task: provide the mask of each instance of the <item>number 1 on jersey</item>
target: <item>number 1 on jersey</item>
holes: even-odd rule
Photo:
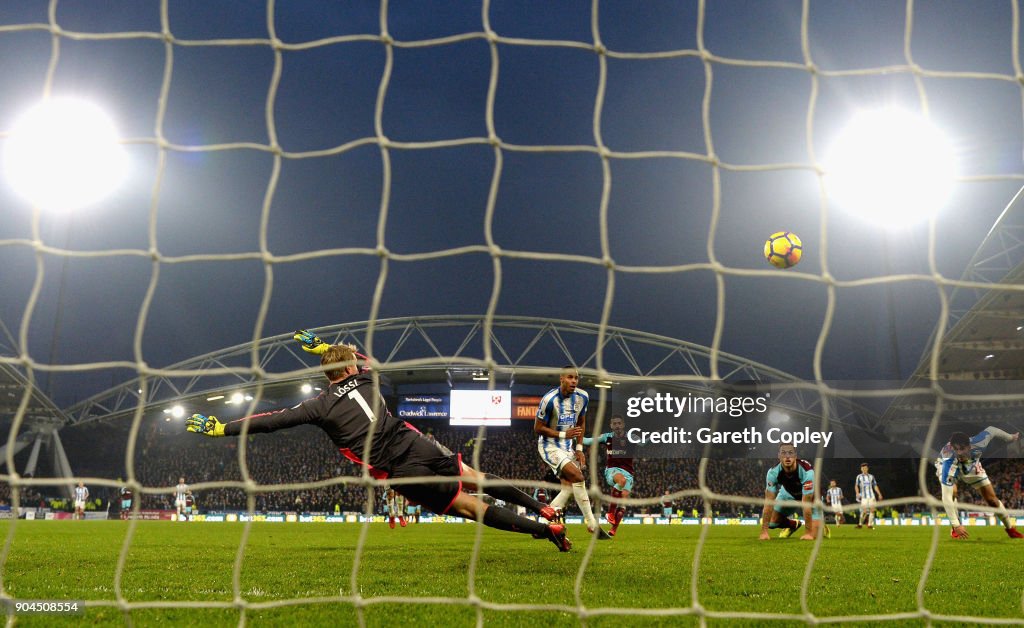
[[[357,402],[361,407],[367,416],[368,420],[371,422],[376,422],[376,417],[367,403],[360,393],[359,394],[357,389],[353,389],[346,395],[351,399]]]

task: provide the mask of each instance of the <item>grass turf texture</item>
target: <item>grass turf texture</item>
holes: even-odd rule
[[[384,524],[369,526],[357,578],[358,593],[370,603],[362,608],[367,626],[421,625],[474,626],[479,610],[466,604],[373,602],[374,598],[397,596],[467,598],[475,525],[417,525],[391,530]],[[684,609],[691,606],[691,570],[701,528],[688,526],[623,526],[614,541],[597,543],[581,582],[581,601],[588,611],[587,626],[698,625],[695,616],[656,617],[601,613],[606,608]],[[845,525],[824,541],[809,581],[806,604],[815,617],[917,612],[916,591],[932,538],[932,528],[887,528],[868,530]],[[118,521],[19,521],[2,575],[5,591],[19,599],[113,601],[116,566],[129,524]],[[128,602],[233,601],[232,573],[245,524],[138,522],[121,578],[121,592]],[[350,595],[353,561],[362,525],[255,523],[250,530],[240,573],[240,596],[250,603]],[[757,542],[755,527],[719,526],[709,528],[701,553],[697,588],[698,602],[707,611],[801,614],[801,584],[813,544],[794,539]],[[971,528],[971,540],[954,543],[942,527],[935,561],[924,590],[924,606],[933,613],[1023,620],[1021,566],[1024,562],[1024,542],[1011,540],[998,528]],[[574,552],[561,555],[549,542],[485,529],[474,582],[474,594],[486,603],[575,606],[574,585],[588,542],[582,526],[570,526]],[[128,615],[114,606],[88,606],[84,617],[18,616],[18,625],[125,624],[128,616],[133,625],[237,625],[242,615],[237,608],[135,608]],[[246,610],[247,625],[355,625],[359,618],[352,603],[332,601]],[[579,626],[579,616],[566,612],[480,609],[485,625]],[[709,625],[789,625],[800,622],[792,618],[708,618]],[[924,625],[922,618],[898,620],[887,625]],[[877,625],[878,621],[866,620],[843,625]]]

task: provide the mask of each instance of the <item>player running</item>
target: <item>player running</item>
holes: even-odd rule
[[[84,482],[80,481],[74,491],[74,502],[75,518],[80,519],[86,518],[84,513],[86,501],[89,496],[89,490],[85,487]]]
[[[517,515],[508,509],[489,506],[462,489],[481,490],[497,499],[523,506],[546,518],[553,517],[554,511],[493,475],[482,473],[464,464],[461,457],[425,437],[407,423],[396,419],[388,410],[369,373],[358,364],[367,360],[351,345],[327,345],[309,331],[301,330],[293,337],[302,343],[305,351],[318,355],[330,386],[316,397],[304,401],[290,408],[250,416],[224,424],[212,416],[194,414],[186,420],[188,431],[211,436],[238,436],[246,424],[250,434],[274,431],[305,424],[315,425],[324,430],[345,457],[364,468],[376,479],[421,478],[438,480],[395,486],[397,492],[437,513],[481,520],[487,526],[550,540],[561,552],[569,551],[571,546],[563,525],[542,523]]]
[[[844,521],[844,514],[842,508],[842,504],[844,497],[841,487],[838,486],[836,480],[831,479],[827,491],[827,497],[828,503],[831,508],[834,515],[834,521],[836,526],[840,526]]]
[[[874,475],[869,473],[869,466],[866,461],[860,464],[860,473],[855,480],[855,498],[861,505],[856,528],[861,528],[866,519],[867,529],[873,529],[875,514],[875,501],[884,499],[878,486]]]
[[[818,527],[822,525],[822,512],[815,499],[813,466],[806,461],[798,458],[796,446],[785,443],[780,445],[778,457],[780,462],[768,471],[766,478],[765,502],[761,519],[760,540],[770,540],[769,529],[782,529],[779,538],[788,538],[801,526],[801,522],[792,520],[788,517],[802,509],[804,521],[808,522],[808,527],[800,540],[814,540],[818,531]],[[802,508],[781,505],[774,504],[783,501],[797,501],[796,494],[801,494]],[[828,527],[824,526],[823,535],[829,539],[830,533]]]
[[[997,497],[993,487],[981,463],[981,455],[995,437],[1007,442],[1020,441],[1020,432],[1011,434],[990,425],[974,436],[969,438],[965,432],[953,432],[948,442],[941,450],[935,464],[941,487],[943,505],[951,524],[951,537],[955,539],[967,539],[969,535],[960,521],[954,499],[954,490],[957,480],[975,488],[985,501],[987,505],[996,509],[996,515],[1003,524],[1009,538],[1024,538],[1022,534],[1016,529],[1014,521],[1009,516],[1002,502]]]
[[[633,458],[629,451],[629,442],[625,435],[625,421],[621,415],[613,415],[609,423],[611,430],[595,438],[585,437],[582,442],[585,447],[595,443],[604,444],[606,451],[606,466],[604,476],[606,482],[611,488],[611,496],[616,499],[623,499],[628,498],[633,487],[634,481],[634,475]],[[625,508],[620,502],[614,501],[609,504],[609,512],[607,518],[612,527],[608,532],[609,536],[614,536],[625,514]]]
[[[585,525],[590,533],[597,533],[600,540],[612,539],[599,525],[593,513],[582,470],[585,466],[585,458],[583,454],[583,439],[589,395],[578,387],[579,375],[575,367],[568,365],[561,368],[559,387],[551,389],[541,398],[533,430],[538,436],[538,450],[542,459],[560,480],[563,488],[550,504],[554,509],[563,510],[570,496],[574,497],[584,517]],[[573,452],[573,440],[577,443]]]

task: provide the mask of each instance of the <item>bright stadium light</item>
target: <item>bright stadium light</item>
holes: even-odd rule
[[[16,121],[4,146],[3,169],[7,180],[17,194],[44,210],[70,211],[94,204],[114,190],[123,179],[127,168],[127,156],[119,142],[115,126],[109,117],[95,104],[72,98],[53,98],[33,108]]]
[[[181,418],[184,416],[185,412],[184,408],[180,405],[176,405],[171,408],[171,415],[175,418]]]
[[[312,392],[313,388],[311,384],[307,383],[306,383],[301,386],[301,392],[305,394],[308,394]]]
[[[829,196],[836,204],[883,226],[902,227],[922,222],[938,211],[947,201],[955,178],[956,162],[951,144],[942,132],[922,116],[894,109],[859,112],[836,139],[825,159],[825,183]]]

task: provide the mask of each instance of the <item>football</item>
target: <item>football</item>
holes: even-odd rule
[[[768,262],[774,266],[783,269],[795,266],[800,260],[802,256],[802,242],[796,234],[788,231],[779,231],[771,235],[766,241],[764,247],[764,255]]]

